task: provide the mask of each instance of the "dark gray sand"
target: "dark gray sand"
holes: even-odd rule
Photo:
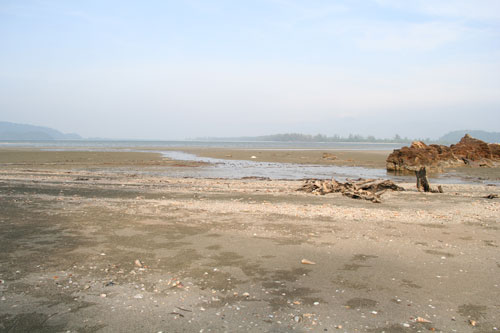
[[[296,192],[301,181],[221,180],[156,178],[136,173],[148,164],[138,156],[134,162],[124,155],[122,165],[131,166],[130,172],[117,174],[113,170],[117,160],[101,156],[99,162],[63,162],[69,155],[62,154],[55,165],[50,157],[42,163],[32,160],[16,166],[3,161],[0,170],[0,332],[240,332],[338,331],[343,332],[496,332],[500,327],[500,199],[484,199],[486,194],[500,194],[499,187],[478,185],[444,185],[445,194],[418,193],[412,184],[402,184],[409,191],[383,194],[381,204],[345,198],[338,194],[318,196]],[[302,264],[303,259],[317,264]]]

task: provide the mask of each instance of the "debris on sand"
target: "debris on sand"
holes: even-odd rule
[[[336,160],[337,158],[337,156],[333,154],[329,153],[323,153],[322,158],[328,160]]]
[[[344,183],[338,182],[332,178],[332,180],[320,180],[314,179],[306,180],[304,185],[296,191],[302,191],[322,195],[330,193],[341,193],[345,196],[355,199],[363,199],[371,201],[375,203],[380,203],[381,199],[380,196],[388,190],[397,191],[404,191],[404,188],[400,187],[390,180],[376,179],[366,179],[360,178],[356,180],[348,180]]]
[[[188,312],[192,312],[192,310],[187,309],[180,307],[176,306],[176,308],[182,311]]]
[[[499,198],[499,195],[497,194],[490,194],[486,196],[483,197],[489,199]]]
[[[419,323],[430,323],[432,322],[426,319],[421,317],[417,317],[415,321]]]
[[[315,265],[316,263],[312,261],[306,259],[302,259],[301,262],[302,264]]]
[[[143,263],[138,259],[137,258],[134,262],[135,266],[139,267],[143,267]]]

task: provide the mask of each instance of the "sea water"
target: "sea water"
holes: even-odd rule
[[[391,150],[400,148],[406,144],[401,143],[339,142],[287,142],[265,141],[171,141],[128,140],[55,140],[33,141],[4,141],[0,140],[0,147],[22,147],[45,148],[86,148],[90,149],[131,148],[165,148],[188,147],[213,148],[252,149],[332,149],[355,150]]]
[[[415,182],[415,175],[396,175],[380,168],[370,168],[346,166],[264,162],[249,160],[230,160],[202,157],[181,151],[183,147],[218,148],[246,149],[315,150],[327,149],[332,150],[387,150],[400,149],[405,143],[362,143],[340,142],[243,142],[221,141],[146,141],[102,140],[52,140],[50,141],[0,141],[0,147],[30,147],[49,150],[96,151],[109,151],[158,152],[171,159],[182,161],[194,161],[207,163],[198,167],[166,167],[159,170],[142,170],[141,172],[170,177],[215,178],[237,179],[249,177],[257,177],[273,179],[287,179],[291,180],[304,179],[329,179],[334,178],[341,181],[348,179],[365,178],[384,178],[399,182]],[[466,179],[456,174],[445,173],[428,177],[432,183],[475,183],[483,181],[475,179]],[[120,173],[120,168],[115,170]]]

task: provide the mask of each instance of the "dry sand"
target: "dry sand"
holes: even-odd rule
[[[418,193],[412,184],[402,184],[408,191],[385,193],[381,204],[345,198],[338,194],[316,196],[295,191],[301,185],[301,181],[277,181],[156,178],[140,172],[151,166],[193,165],[164,160],[158,154],[13,151],[0,151],[0,332],[240,332],[338,331],[343,332],[496,332],[500,327],[500,200],[482,198],[488,194],[500,194],[499,187],[478,185],[443,185],[445,194]],[[301,264],[302,259],[313,261],[315,265]]]

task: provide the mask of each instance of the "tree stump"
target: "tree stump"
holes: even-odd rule
[[[421,167],[420,169],[415,171],[416,176],[417,180],[416,186],[419,191],[430,192],[431,190],[429,182],[426,173],[426,167]]]

